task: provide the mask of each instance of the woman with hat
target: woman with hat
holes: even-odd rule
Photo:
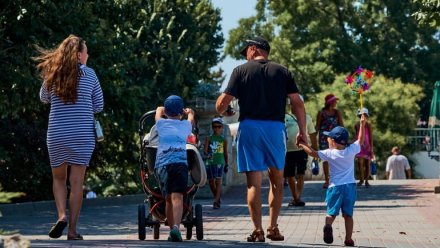
[[[336,109],[338,98],[332,94],[328,94],[325,98],[325,106],[318,112],[317,116],[316,129],[319,133],[319,139],[318,141],[320,150],[326,150],[329,146],[327,141],[327,137],[322,133],[330,131],[337,126],[343,126],[342,115],[340,111]],[[323,188],[328,188],[329,184],[329,167],[328,162],[324,161],[323,164],[323,169],[324,173],[325,181]]]
[[[359,179],[358,186],[362,186],[365,180],[365,187],[369,187],[370,185],[368,181],[370,174],[370,162],[373,158],[374,160],[372,129],[371,125],[368,121],[369,116],[369,112],[367,108],[362,108],[362,110],[358,110],[358,117],[360,118],[363,113],[367,117],[367,121],[365,127],[365,139],[363,144],[361,147],[361,151],[356,156],[358,161],[359,171]],[[355,125],[356,135],[359,133],[359,122]]]

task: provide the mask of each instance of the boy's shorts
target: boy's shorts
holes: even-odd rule
[[[297,175],[304,175],[306,170],[308,160],[308,156],[306,152],[304,150],[301,150],[297,151],[290,151],[286,153],[285,165],[284,170],[284,177],[293,177]]]
[[[339,186],[329,187],[327,190],[326,196],[327,208],[327,214],[333,216],[339,215],[339,210],[341,209],[343,214],[352,218],[353,214],[353,210],[357,195],[356,188],[356,183],[349,183],[351,184],[337,185]]]
[[[188,166],[183,163],[175,163],[173,164],[169,164],[163,167],[155,168],[155,173],[160,185],[161,191],[164,198],[166,198],[169,193],[185,193],[187,188],[188,180]]]
[[[222,177],[223,172],[224,168],[224,165],[220,164],[215,165],[215,164],[213,165],[207,165],[206,167],[207,179],[210,180],[217,179],[221,179]]]
[[[240,122],[237,135],[237,162],[238,172],[264,171],[271,167],[281,170],[284,168],[286,148],[286,130],[283,122],[277,121],[267,121],[246,119]]]

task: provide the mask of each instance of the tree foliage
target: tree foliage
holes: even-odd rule
[[[30,59],[35,53],[35,45],[51,49],[71,33],[83,37],[87,42],[89,53],[88,65],[95,69],[103,88],[105,105],[103,114],[98,115],[104,129],[106,141],[98,145],[88,172],[87,182],[96,191],[107,195],[134,192],[141,190],[138,173],[138,120],[143,113],[156,107],[168,94],[177,94],[187,99],[193,97],[192,89],[201,83],[219,84],[222,73],[209,71],[220,61],[220,49],[223,43],[220,24],[220,11],[214,8],[208,0],[141,0],[91,1],[73,0],[67,1],[41,0],[37,1],[15,0],[5,0],[0,2],[0,65],[2,73],[0,77],[0,112],[1,116],[0,127],[3,131],[0,135],[0,181],[7,190],[26,192],[28,200],[51,198],[51,175],[46,145],[46,134],[49,107],[39,103],[38,94],[41,83],[36,75],[35,65]]]
[[[411,14],[420,6],[409,1],[389,1],[371,0],[367,1],[349,0],[301,0],[295,1],[283,0],[275,1],[259,0],[256,7],[257,15],[247,18],[241,19],[238,27],[232,30],[226,48],[226,53],[237,58],[245,37],[252,36],[256,34],[265,36],[270,40],[272,47],[270,58],[288,67],[294,74],[300,85],[301,91],[306,95],[321,92],[326,84],[332,84],[337,74],[347,74],[360,65],[388,78],[400,78],[403,83],[415,83],[421,86],[427,98],[421,100],[420,105],[422,112],[422,116],[426,119],[429,112],[429,100],[431,96],[434,82],[440,78],[440,71],[436,68],[440,67],[440,45],[438,33],[438,29],[427,26],[420,26]]]
[[[400,79],[390,79],[380,75],[375,77],[370,90],[363,94],[363,99],[364,107],[368,108],[370,116],[369,121],[372,125],[373,129],[374,149],[375,155],[384,163],[390,154],[391,147],[396,146],[405,147],[405,149],[411,149],[405,146],[407,142],[407,135],[412,132],[416,125],[418,117],[419,106],[417,104],[424,96],[421,86],[409,83],[403,84]],[[358,94],[353,94],[344,81],[346,75],[339,75],[332,84],[323,86],[323,92],[313,95],[306,99],[306,105],[307,113],[311,114],[315,122],[318,111],[324,106],[324,97],[329,93],[335,94],[339,99],[337,107],[342,113],[344,126],[350,131],[350,139],[355,140],[355,124],[360,120],[357,116],[357,111],[360,105],[360,99]],[[405,151],[410,152],[410,150]]]
[[[427,24],[433,27],[440,27],[440,0],[413,0],[414,3],[418,3],[421,5],[420,9],[419,9],[412,15],[416,17],[416,19],[422,24]]]

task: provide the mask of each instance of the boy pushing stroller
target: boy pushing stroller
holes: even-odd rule
[[[182,242],[180,230],[180,226],[183,210],[183,195],[186,191],[188,180],[188,167],[186,145],[187,138],[191,133],[194,120],[194,111],[189,108],[184,108],[183,100],[179,96],[171,95],[165,100],[164,105],[157,108],[155,118],[157,131],[159,138],[159,143],[157,151],[155,166],[155,173],[160,185],[161,191],[163,196],[166,200],[166,207],[165,211],[168,224],[170,228],[170,233],[168,240],[175,242]],[[183,115],[187,115],[187,120],[181,120]],[[167,119],[161,118],[165,115]]]

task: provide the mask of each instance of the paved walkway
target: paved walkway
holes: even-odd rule
[[[86,240],[82,241],[67,241],[65,235],[59,239],[49,239],[47,233],[55,219],[52,203],[35,203],[33,208],[17,206],[12,210],[3,207],[3,216],[0,220],[0,229],[17,230],[31,241],[32,247],[260,247],[275,246],[298,247],[343,247],[344,228],[343,217],[338,217],[334,224],[334,233],[335,241],[331,246],[322,242],[322,229],[324,221],[325,209],[324,197],[325,192],[321,187],[323,182],[306,182],[303,200],[307,203],[305,207],[288,208],[287,203],[290,199],[290,191],[286,188],[284,202],[278,226],[287,239],[281,243],[268,240],[263,244],[253,244],[245,242],[245,238],[250,234],[252,227],[247,208],[245,186],[233,187],[223,198],[222,209],[213,210],[210,200],[204,198],[195,202],[203,205],[204,227],[204,241],[191,240],[180,243],[171,243],[166,241],[168,234],[166,226],[160,226],[160,240],[153,240],[151,229],[147,228],[147,238],[143,242],[137,239],[137,205],[144,196],[128,197],[122,200],[97,199],[86,202],[80,217],[79,230]],[[372,181],[372,187],[367,189],[363,187],[359,188],[354,218],[355,223],[353,238],[358,247],[440,247],[440,198],[433,193],[434,186],[438,184],[438,180],[412,180],[408,181]],[[265,227],[268,222],[268,205],[263,204],[263,221]],[[262,191],[266,194],[263,202],[267,202],[267,187]]]

